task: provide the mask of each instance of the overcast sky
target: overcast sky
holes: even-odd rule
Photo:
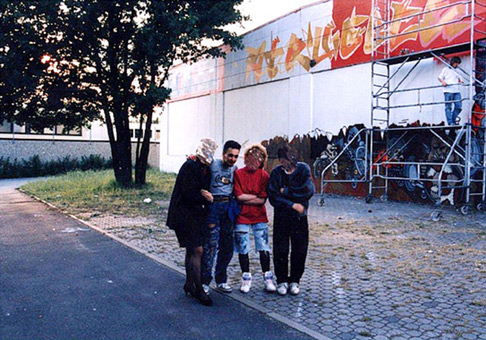
[[[230,28],[239,34],[242,34],[266,23],[270,21],[308,4],[318,2],[318,0],[245,0],[240,7],[243,14],[251,16],[251,20],[244,23],[242,28],[239,24]]]

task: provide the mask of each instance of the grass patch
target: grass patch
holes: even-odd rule
[[[153,203],[158,200],[169,200],[175,180],[175,174],[163,173],[155,169],[148,169],[147,174],[147,183],[144,187],[122,188],[117,184],[114,177],[113,170],[95,171],[77,171],[43,181],[26,184],[22,189],[27,192],[53,204],[71,214],[84,213],[106,213],[121,214],[131,216],[143,216],[155,214],[161,212],[161,206]],[[150,198],[153,202],[148,204],[142,201],[146,198]]]

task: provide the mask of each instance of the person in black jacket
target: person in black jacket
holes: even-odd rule
[[[291,295],[296,295],[300,292],[299,284],[304,271],[308,247],[309,235],[307,213],[310,199],[313,195],[315,190],[311,177],[310,167],[305,163],[296,161],[288,147],[278,149],[278,157],[281,164],[271,172],[267,188],[268,199],[274,208],[273,240],[274,266],[277,282],[277,292],[281,295],[286,295],[289,289]],[[290,277],[288,262],[290,244],[291,245],[290,266]]]
[[[190,294],[197,299],[204,305],[212,305],[212,301],[208,295],[203,291],[201,280],[201,260],[203,252],[203,241],[205,229],[205,221],[207,214],[207,207],[213,200],[213,195],[209,192],[210,176],[209,166],[213,160],[214,153],[217,148],[217,145],[214,140],[207,138],[201,140],[196,151],[196,159],[187,159],[179,171],[170,201],[167,220],[167,226],[171,229],[175,231],[180,246],[186,248],[185,264],[186,274],[186,282],[183,288],[186,294]]]

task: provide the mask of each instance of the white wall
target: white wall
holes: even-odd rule
[[[336,134],[342,127],[357,124],[370,126],[371,100],[371,65],[368,63],[287,78],[277,81],[264,83],[204,96],[170,103],[162,117],[162,131],[161,152],[161,169],[167,171],[178,171],[187,154],[193,153],[198,141],[205,137],[214,138],[220,146],[228,139],[233,139],[241,143],[248,142],[258,142],[278,136],[288,136],[290,140],[296,134],[304,134],[316,128]],[[390,122],[403,125],[419,120],[423,123],[438,124],[444,120],[444,104],[410,107],[403,109],[395,109],[391,111]],[[437,77],[444,66],[435,60],[423,60],[419,65],[401,85],[399,89],[438,85]],[[443,101],[442,88],[438,87],[428,90],[397,93],[392,97],[391,105],[426,103]],[[392,89],[400,82],[413,63],[404,66],[392,80]],[[464,120],[470,107],[469,102],[464,102],[462,116]],[[463,58],[462,67],[467,71],[469,62],[468,58]],[[463,87],[463,98],[468,97],[467,87]],[[392,66],[392,73],[399,66]]]
[[[168,103],[161,118],[161,139],[160,143],[161,155],[161,168],[165,171],[177,172],[182,164],[185,160],[187,155],[194,153],[199,140],[206,137],[210,137],[214,138],[215,134],[216,116],[214,111],[216,96],[205,95],[205,96]]]
[[[429,89],[397,93],[392,96],[391,105],[406,105],[413,104],[418,105],[413,107],[397,108],[391,111],[390,121],[396,123],[405,124],[414,122],[418,120],[428,123],[437,124],[445,121],[444,104],[425,105],[429,103],[438,103],[444,101],[443,90],[438,80],[438,76],[445,65],[437,60],[431,59],[422,60],[413,71],[410,71],[415,62],[408,62],[392,79],[392,88],[395,88],[400,81],[408,74],[408,76],[400,86],[400,89],[408,89],[420,87],[424,87],[439,86]],[[463,101],[463,109],[460,115],[462,122],[466,122],[469,113],[471,109],[471,101]],[[469,57],[461,57],[462,62],[460,66],[463,70],[469,72],[471,65]],[[461,88],[462,99],[468,98],[469,94],[468,85]],[[395,65],[391,70],[393,74],[399,66]],[[466,85],[470,79],[463,79]]]
[[[331,70],[320,73],[314,75],[313,96],[313,118],[312,129],[316,128],[336,134],[344,126],[361,123],[369,127],[370,121],[371,102],[370,95],[371,77],[370,79],[371,69],[370,64],[361,64],[353,66]]]

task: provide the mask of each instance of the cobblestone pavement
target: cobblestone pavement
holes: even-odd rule
[[[445,210],[441,221],[433,222],[430,218],[432,207],[414,204],[387,202],[368,204],[359,198],[334,196],[326,198],[326,205],[317,207],[315,196],[310,212],[310,231],[311,239],[305,274],[301,282],[301,293],[297,296],[281,296],[265,293],[257,257],[252,253],[253,286],[249,294],[239,293],[240,272],[236,257],[234,257],[229,270],[231,283],[235,289],[231,295],[250,304],[274,313],[285,320],[290,320],[314,332],[322,339],[342,340],[431,339],[486,339],[486,215],[480,213],[464,216],[454,210]],[[184,253],[178,246],[173,232],[164,225],[164,214],[160,216],[130,219],[119,216],[83,216],[89,223],[134,245],[163,260],[183,269]],[[168,202],[157,202],[166,208]],[[269,217],[274,214],[269,206]]]

